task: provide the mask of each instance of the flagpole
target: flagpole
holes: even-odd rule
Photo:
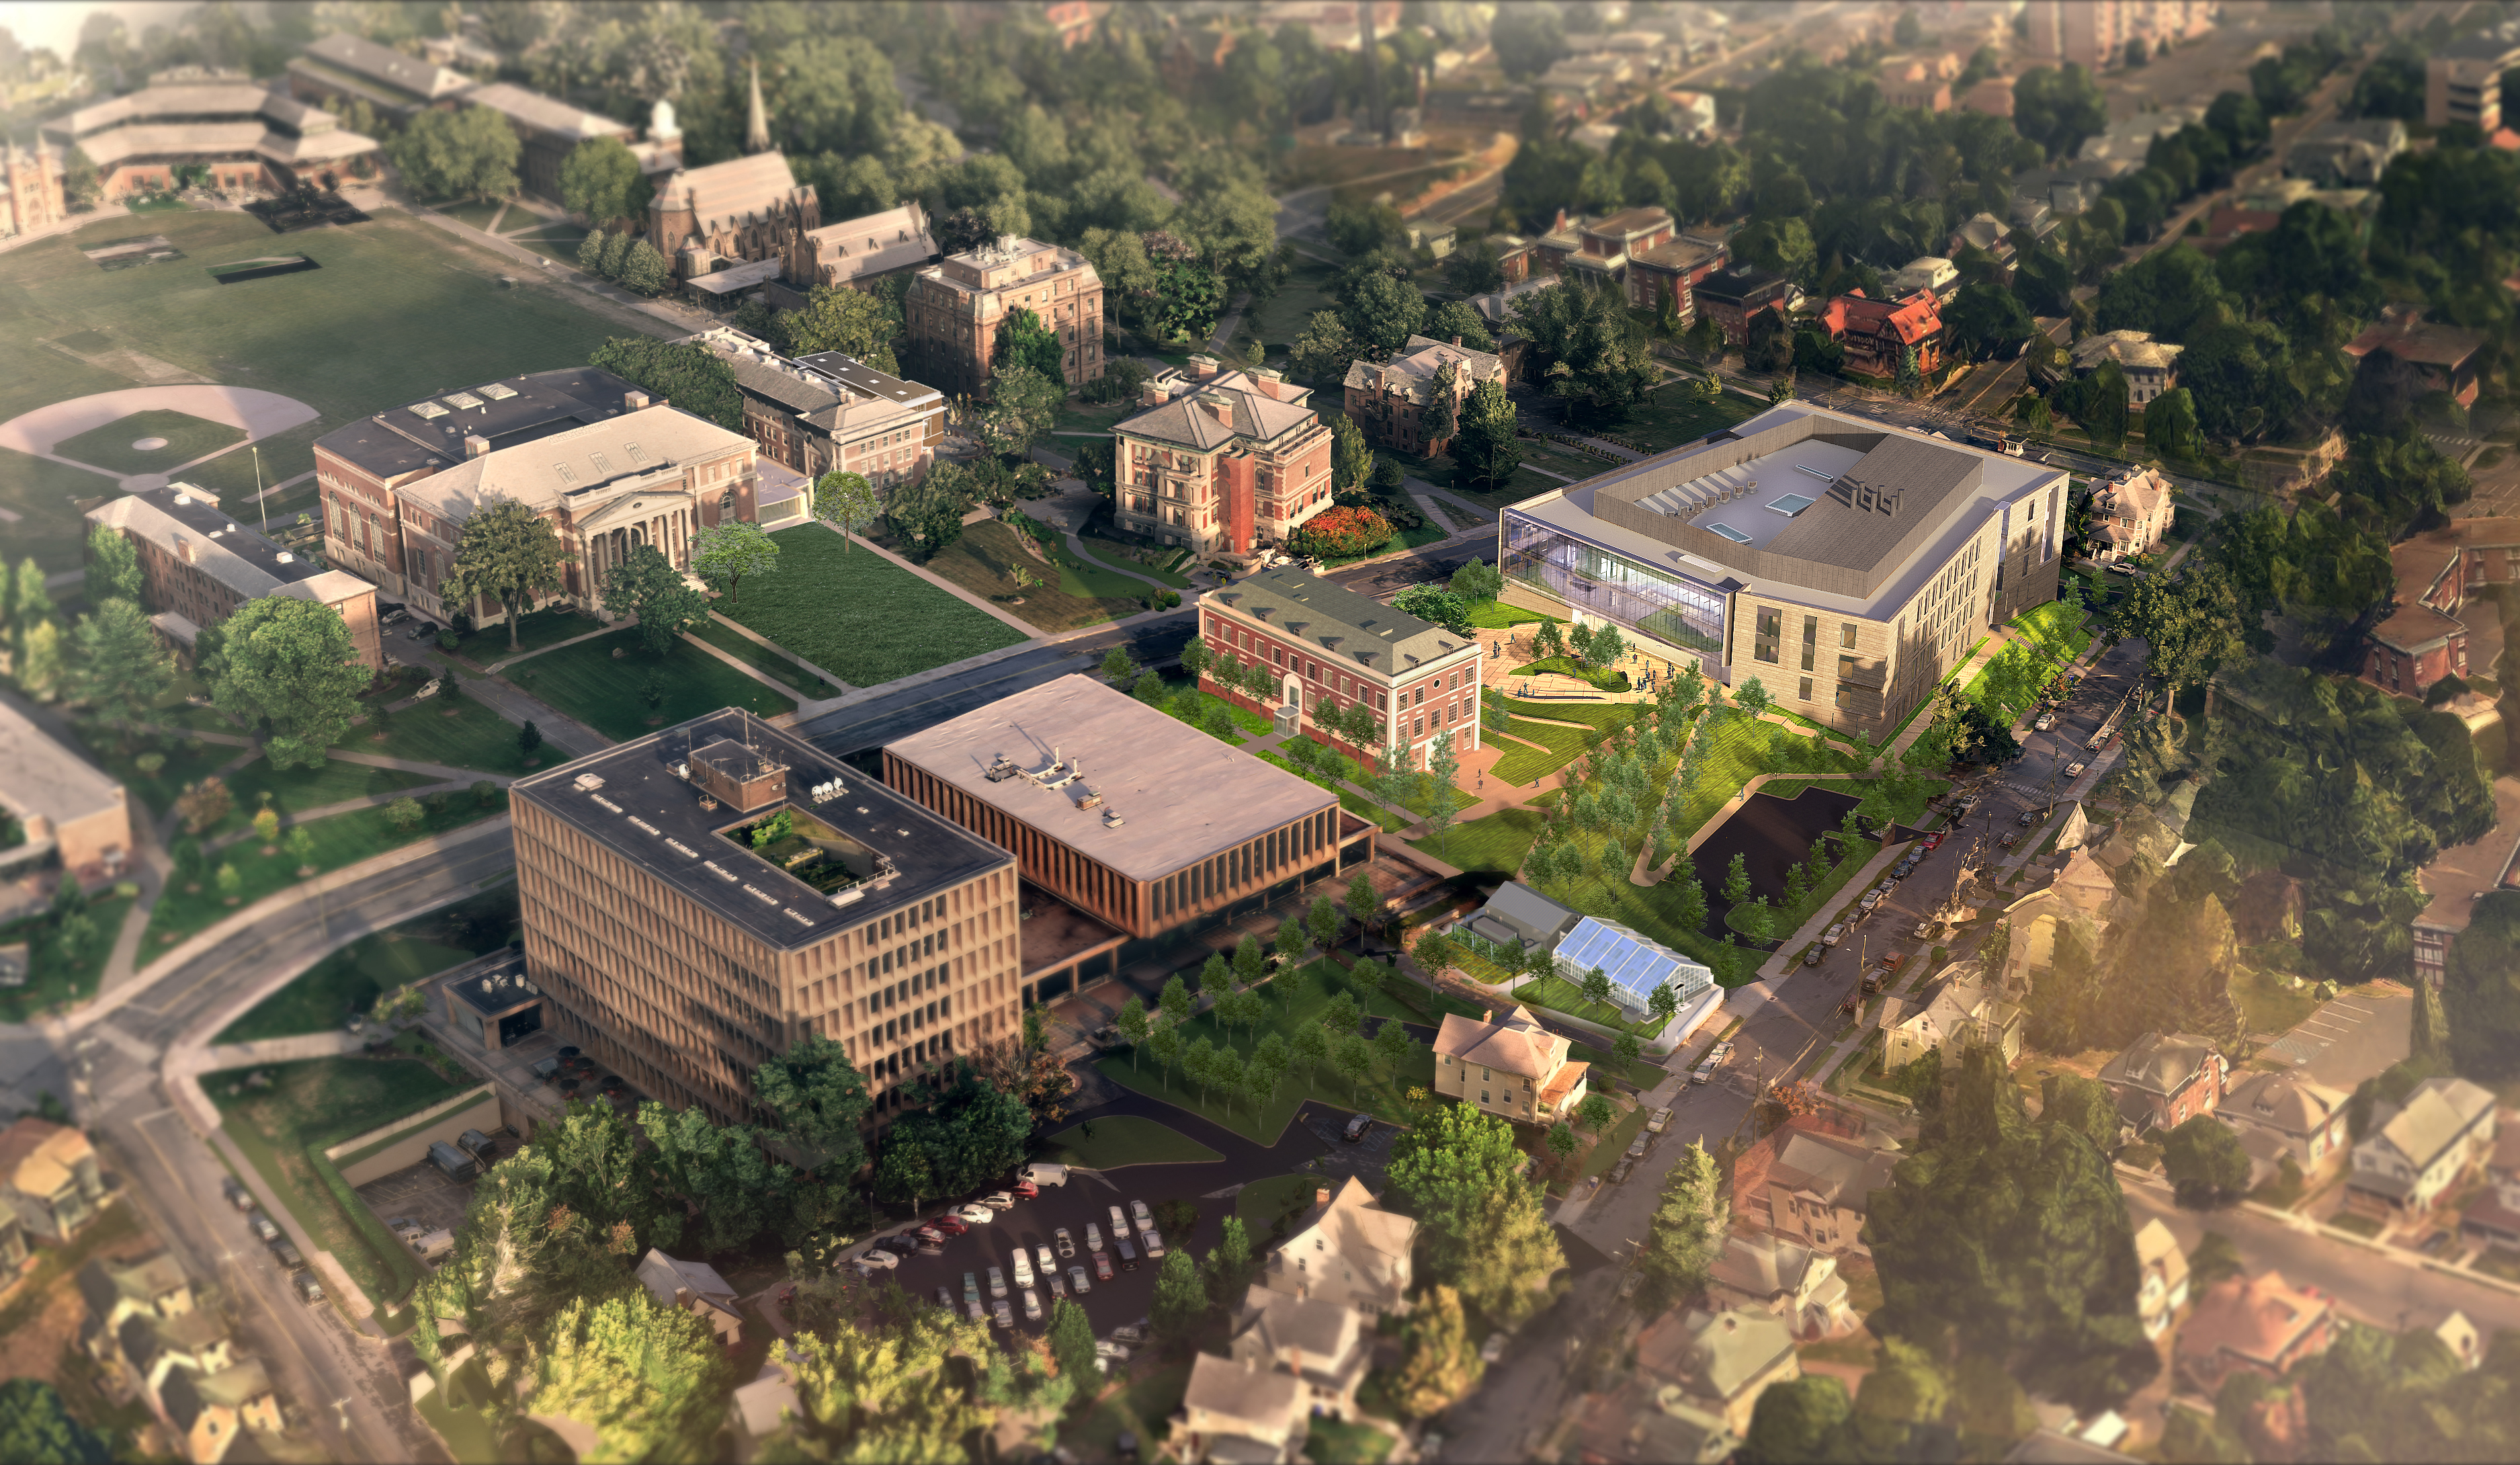
[[[259,469],[258,443],[249,449],[253,460],[257,489],[256,496],[257,503],[261,506],[261,528],[267,535],[268,525],[268,507],[263,495],[262,481]]]

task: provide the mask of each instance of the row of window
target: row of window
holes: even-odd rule
[[[1335,840],[1335,812],[1325,810],[1206,860],[1153,883],[1154,912],[1157,919],[1192,911],[1207,904],[1275,882],[1293,868],[1317,862]]]

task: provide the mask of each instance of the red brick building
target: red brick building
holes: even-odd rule
[[[2385,350],[2414,368],[2427,389],[2448,392],[2464,407],[2473,405],[2479,389],[2475,359],[2487,340],[2483,333],[2423,321],[2420,311],[2410,309],[2372,326],[2342,348],[2358,361],[2374,350]]]
[[[1067,384],[1075,387],[1102,376],[1102,284],[1092,262],[1073,250],[1011,235],[983,247],[949,257],[918,272],[905,298],[905,343],[900,355],[908,376],[953,396],[981,396],[987,389],[1000,325],[1015,309],[1028,309],[1058,334],[1065,350],[1062,369]]]
[[[2446,675],[2468,676],[2468,628],[2459,617],[2472,594],[2486,586],[2520,580],[2520,517],[2459,519],[2395,546],[2390,553],[2397,585],[2395,609],[2368,634],[2362,676],[2394,694],[2419,698]]]
[[[1291,706],[1317,736],[1370,761],[1378,752],[1317,721],[1325,710],[1362,702],[1372,711],[1382,730],[1381,741],[1404,748],[1411,766],[1421,766],[1435,737],[1450,732],[1457,756],[1480,747],[1477,702],[1482,644],[1301,570],[1277,567],[1202,598],[1198,630],[1213,656],[1268,665],[1280,679],[1276,703],[1265,703],[1210,675],[1201,682],[1206,689],[1269,715]]]
[[[1677,316],[1684,322],[1694,322],[1696,286],[1712,275],[1727,268],[1731,261],[1729,245],[1723,242],[1683,236],[1629,254],[1625,285],[1630,307],[1650,312],[1659,311],[1666,292],[1676,295]]]
[[[2199,1035],[2149,1033],[2102,1066],[2096,1077],[2115,1098],[2121,1117],[2138,1131],[2152,1130],[2169,1131],[2189,1118],[2213,1113],[2222,1103],[2229,1065],[2211,1040]]]
[[[1385,363],[1352,362],[1344,382],[1346,415],[1373,441],[1420,456],[1442,454],[1450,436],[1434,436],[1424,418],[1434,406],[1438,373],[1449,364],[1455,371],[1450,393],[1456,415],[1471,391],[1481,382],[1506,379],[1505,365],[1501,356],[1464,348],[1457,335],[1450,344],[1412,334],[1402,351]]]
[[[1693,288],[1694,304],[1716,322],[1730,345],[1737,347],[1747,342],[1750,320],[1763,311],[1782,312],[1792,292],[1792,283],[1783,276],[1749,267],[1735,267],[1703,277]]]
[[[1122,529],[1170,545],[1188,545],[1201,553],[1250,554],[1264,545],[1282,543],[1299,526],[1331,505],[1331,435],[1306,401],[1310,392],[1272,373],[1219,372],[1215,360],[1194,356],[1188,368],[1168,371],[1146,382],[1141,399],[1147,409],[1115,424],[1116,465],[1115,516]]]

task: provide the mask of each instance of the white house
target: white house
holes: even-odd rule
[[[2414,1213],[2426,1212],[2495,1140],[2496,1102],[2492,1092],[2466,1080],[2434,1078],[2417,1085],[2403,1107],[2385,1117],[2375,1112],[2375,1126],[2354,1149],[2348,1199],[2384,1211]]]
[[[1237,1317],[1229,1352],[1233,1359],[1263,1369],[1283,1372],[1303,1383],[1305,1403],[1313,1413],[1343,1419],[1355,1408],[1355,1391],[1371,1365],[1374,1332],[1370,1320],[1354,1309],[1329,1300],[1281,1293],[1254,1281]]]
[[[2134,1239],[2141,1271],[2138,1292],[2138,1313],[2146,1339],[2157,1339],[2168,1328],[2174,1315],[2189,1300],[2190,1278],[2186,1259],[2172,1231],[2156,1217],[2137,1232]]]
[[[1351,1175],[1334,1192],[1326,1182],[1285,1240],[1263,1264],[1257,1285],[1296,1297],[1324,1299],[1372,1314],[1405,1312],[1413,1279],[1411,1258],[1418,1221],[1379,1208],[1362,1182]]]
[[[2215,1112],[2217,1118],[2236,1132],[2254,1161],[2272,1169],[2287,1154],[2305,1174],[2346,1147],[2348,1141],[2347,1095],[2292,1072],[2254,1073],[2230,1088]]]

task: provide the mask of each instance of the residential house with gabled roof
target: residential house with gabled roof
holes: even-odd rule
[[[726,1348],[739,1348],[742,1343],[742,1317],[737,1308],[738,1296],[734,1287],[706,1263],[673,1258],[652,1247],[635,1268],[636,1277],[659,1306],[685,1309],[700,1318]]]
[[[2134,1237],[2140,1272],[2138,1288],[2138,1314],[2146,1339],[2157,1339],[2189,1297],[2189,1270],[2186,1259],[2174,1234],[2159,1218],[2151,1219]]]
[[[2155,341],[2148,332],[2122,330],[2088,336],[2074,344],[2070,351],[2072,367],[2078,377],[2092,375],[2108,362],[2116,363],[2127,379],[2130,407],[2140,409],[2177,385],[2178,358],[2185,348],[2181,344]]]
[[[1721,1417],[1731,1434],[1746,1436],[1758,1396],[1770,1386],[1801,1376],[1793,1332],[1784,1320],[1766,1312],[1728,1308],[1713,1312],[1673,1310],[1641,1332],[1635,1342],[1637,1372],[1651,1380],[1675,1385],[1698,1406]]]
[[[1413,1280],[1412,1250],[1418,1226],[1414,1219],[1380,1208],[1362,1181],[1351,1175],[1334,1189],[1327,1182],[1318,1188],[1314,1204],[1294,1220],[1288,1235],[1263,1262],[1255,1284],[1290,1296],[1334,1302],[1370,1314],[1404,1313]]]
[[[1523,1124],[1549,1124],[1571,1112],[1587,1091],[1588,1063],[1572,1059],[1573,1042],[1543,1027],[1526,1008],[1518,1004],[1481,1020],[1446,1013],[1434,1044],[1438,1062],[1435,1092]]]
[[[2461,1226],[2473,1239],[2520,1248],[2520,1125],[2501,1124],[2485,1165],[2486,1190],[2465,1209]]]
[[[1917,373],[1929,377],[1942,368],[1942,327],[1938,300],[1931,289],[1920,289],[1894,300],[1873,300],[1860,289],[1832,299],[1819,321],[1823,330],[1846,348],[1845,365],[1849,371],[1881,377],[1894,377],[1912,353]]]
[[[127,1317],[143,1313],[167,1320],[196,1311],[196,1298],[189,1278],[171,1254],[161,1253],[134,1264],[117,1264],[99,1259],[89,1261],[80,1270],[76,1281],[90,1317],[82,1332],[82,1342],[92,1357],[104,1362],[114,1343],[116,1331]]]
[[[1940,1052],[1947,1064],[1957,1063],[1962,1050],[1975,1044],[1997,1047],[2007,1067],[2018,1059],[2026,1027],[2026,1013],[1983,979],[1983,968],[1972,959],[1959,964],[1928,995],[1912,999],[1890,999],[1881,1019],[1884,1070],[1895,1070],[1931,1052]]]
[[[1709,1268],[1710,1297],[1722,1305],[1764,1310],[1786,1321],[1798,1338],[1822,1338],[1851,1329],[1859,1321],[1851,1306],[1849,1289],[1835,1257],[1769,1232],[1731,1232]]]
[[[1400,350],[1378,365],[1361,359],[1351,362],[1344,383],[1346,414],[1375,442],[1414,454],[1430,457],[1444,452],[1452,436],[1434,422],[1439,392],[1449,398],[1455,422],[1467,396],[1481,383],[1506,379],[1501,356],[1464,347],[1458,336],[1448,343],[1413,333]],[[1442,385],[1441,375],[1449,367],[1453,374],[1448,391]]]
[[[1309,1411],[1336,1419],[1347,1417],[1355,1408],[1355,1392],[1372,1362],[1374,1333],[1371,1320],[1352,1307],[1324,1298],[1294,1296],[1253,1281],[1234,1321],[1229,1356],[1257,1368],[1282,1372],[1302,1382]]]
[[[1214,1461],[1222,1465],[1290,1465],[1298,1456],[1308,1433],[1307,1387],[1295,1375],[1203,1353],[1195,1354],[1179,1412],[1173,1418],[1173,1439],[1185,1461]]]
[[[1798,1116],[1755,1143],[1733,1164],[1730,1204],[1737,1224],[1768,1230],[1807,1246],[1835,1255],[1869,1253],[1861,1238],[1871,1193],[1888,1185],[1898,1157],[1849,1135],[1830,1132],[1824,1116]]]
[[[2191,1117],[2214,1112],[2222,1100],[2228,1063],[2210,1039],[2194,1035],[2149,1033],[2102,1066],[2096,1077],[2115,1098],[2122,1119],[2138,1133],[2148,1130],[2169,1131]]]
[[[31,1235],[59,1244],[70,1240],[95,1215],[108,1193],[93,1146],[80,1131],[27,1115],[0,1132],[0,1200]]]
[[[2298,1072],[2250,1073],[2234,1084],[2215,1111],[2216,1117],[2234,1130],[2254,1160],[2273,1169],[2287,1155],[2307,1173],[2345,1148],[2348,1137],[2347,1093],[2312,1081]]]
[[[2463,1078],[2432,1078],[2418,1084],[2394,1112],[2376,1110],[2364,1138],[2354,1147],[2348,1201],[2384,1212],[2421,1213],[2429,1210],[2495,1142],[2497,1108],[2493,1092]]]
[[[2278,1271],[2270,1270],[2251,1276],[2229,1276],[2208,1288],[2195,1302],[2194,1310],[2180,1330],[2173,1352],[2179,1374],[2211,1398],[2229,1375],[2243,1368],[2276,1380],[2301,1361],[2324,1352],[2332,1338],[2333,1302],[2315,1288],[2290,1286]]]
[[[1115,517],[1123,529],[1168,545],[1187,545],[1201,554],[1248,555],[1268,545],[1283,544],[1297,528],[1331,506],[1331,434],[1306,400],[1309,392],[1272,372],[1220,371],[1213,360],[1194,357],[1189,368],[1154,377],[1142,387],[1142,411],[1116,423]]]
[[[2462,406],[2472,406],[2479,392],[2478,357],[2487,340],[2485,333],[2452,325],[2425,321],[2420,307],[2396,307],[2341,348],[2358,362],[2373,351],[2385,351],[2412,368],[2425,389],[2448,392]]]
[[[166,1317],[144,1311],[125,1316],[114,1330],[114,1343],[122,1364],[142,1389],[155,1397],[170,1373],[181,1367],[197,1374],[217,1373],[236,1362],[235,1347],[224,1325],[208,1311],[198,1310]]]
[[[248,1359],[218,1371],[203,1374],[180,1368],[169,1376],[159,1394],[160,1414],[194,1465],[214,1465],[225,1458],[248,1430],[277,1435],[283,1426],[276,1396],[262,1363]]]
[[[1612,1392],[1586,1395],[1576,1424],[1574,1446],[1579,1465],[1716,1465],[1734,1456],[1742,1443],[1718,1414],[1707,1409],[1677,1384],[1652,1385],[1633,1378]]]
[[[2142,467],[2124,472],[2099,486],[2091,494],[2092,533],[2096,557],[2109,562],[2151,554],[2163,547],[2176,513],[2171,484],[2156,468]]]

